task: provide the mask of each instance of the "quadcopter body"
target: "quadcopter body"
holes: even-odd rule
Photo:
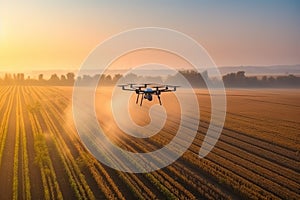
[[[178,86],[168,85],[160,85],[152,83],[138,84],[134,84],[130,83],[130,84],[119,85],[120,88],[121,86],[123,90],[134,91],[137,95],[136,103],[137,105],[139,100],[140,94],[142,97],[140,101],[140,106],[142,106],[143,100],[143,99],[147,99],[148,101],[152,101],[153,99],[153,95],[156,95],[159,101],[160,105],[162,105],[161,99],[160,97],[161,93],[166,92],[174,92]]]

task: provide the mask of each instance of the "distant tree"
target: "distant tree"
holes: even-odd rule
[[[65,75],[61,75],[60,81],[61,80],[62,81],[66,81],[67,80]]]
[[[52,74],[50,78],[50,80],[57,81],[59,81],[59,76],[58,78],[57,74]]]
[[[48,82],[49,82],[50,85],[59,85],[60,84],[60,80],[58,76],[56,75],[58,74],[52,74]]]
[[[75,80],[75,74],[73,73],[67,73],[66,77],[67,76],[66,84],[67,83],[69,85],[73,85]]]
[[[38,79],[39,81],[43,81],[44,79],[43,78],[43,74],[39,74]]]
[[[73,73],[67,73],[67,79],[70,81],[74,81],[75,74]]]
[[[67,83],[67,79],[65,75],[61,75],[60,80],[60,85],[69,85]]]
[[[6,72],[4,79],[5,81],[9,81],[13,79],[12,78],[11,74],[7,74]]]
[[[224,76],[223,77],[223,81],[225,85],[225,86],[230,87],[245,87],[247,86],[247,82],[248,80],[245,75],[245,71],[239,71],[236,73],[231,73]]]
[[[117,81],[119,80],[123,77],[122,76],[121,74],[115,74],[113,78],[113,83],[119,82]]]
[[[108,84],[111,83],[112,79],[111,75],[107,75],[105,78],[105,82]]]
[[[11,74],[6,73],[4,77],[4,83],[9,85],[10,83],[11,85],[13,83],[13,79]]]
[[[207,72],[204,72],[203,75],[194,70],[181,70],[183,71],[179,71],[180,74],[184,76],[193,87],[203,87],[205,86],[205,82],[203,78],[203,76],[207,76],[208,78],[208,76]]]
[[[18,80],[20,81],[24,81],[25,80],[24,77],[25,77],[24,73],[18,73]]]
[[[239,71],[236,73],[236,77],[239,79],[245,79],[246,78],[245,73],[245,71]]]

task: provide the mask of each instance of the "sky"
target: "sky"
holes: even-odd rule
[[[99,43],[113,35],[129,29],[141,27],[160,27],[174,29],[190,36],[204,47],[218,66],[265,65],[287,65],[300,64],[300,1],[294,0],[269,0],[261,1],[257,0],[249,1],[227,0],[220,1],[210,0],[203,1],[160,0],[149,1],[143,0],[125,0],[105,1],[101,0],[69,1],[47,0],[43,1],[31,0],[24,1],[6,0],[0,0],[0,71],[11,70],[53,70],[58,69],[77,70],[88,55]]]

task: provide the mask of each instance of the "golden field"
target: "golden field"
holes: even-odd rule
[[[189,149],[175,162],[170,166],[154,172],[141,174],[125,173],[110,168],[97,161],[85,148],[78,137],[72,118],[72,87],[20,86],[0,86],[0,199],[248,199],[300,199],[300,90],[263,89],[227,90],[227,115],[222,135],[213,150],[203,159],[198,158],[198,153],[209,124],[210,116],[210,98],[206,90],[196,90],[200,106],[201,117],[197,135]],[[162,100],[167,113],[167,121],[161,132],[151,138],[143,139],[137,139],[123,133],[114,122],[109,107],[111,88],[106,87],[97,89],[96,98],[96,110],[99,121],[109,138],[121,147],[129,151],[136,152],[152,151],[161,147],[169,142],[174,136],[178,127],[179,115],[179,106],[172,93],[162,95]],[[150,120],[148,113],[150,106],[158,102],[145,102],[142,107],[135,104],[135,95],[132,95],[129,111],[134,121],[140,125],[146,125]]]

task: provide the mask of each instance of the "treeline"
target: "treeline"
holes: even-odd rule
[[[139,83],[148,82],[172,84],[182,85],[179,80],[183,77],[194,87],[206,87],[205,81],[209,81],[214,85],[213,83],[216,83],[221,80],[214,79],[210,79],[206,70],[201,74],[195,71],[191,70],[185,70],[181,71],[174,75],[170,75],[164,78],[160,76],[153,77],[151,76],[139,76],[135,74],[131,73],[124,75],[119,74],[111,75],[87,75],[79,76],[76,78],[74,73],[67,73],[66,75],[62,75],[52,74],[49,79],[45,79],[43,74],[39,74],[38,79],[33,79],[28,76],[25,80],[25,76],[23,73],[11,74],[5,74],[4,77],[0,78],[0,85],[13,85],[17,84],[24,85],[38,85],[61,86],[73,86],[76,79],[81,85],[87,85],[91,82],[98,81],[99,79],[99,85],[108,85],[106,86],[114,85],[118,82],[125,83]],[[244,71],[239,71],[236,73],[231,73],[223,76],[222,79],[225,87],[240,88],[291,88],[300,87],[300,77],[292,75],[280,76],[272,77],[274,76],[265,76],[261,77],[251,76],[246,76]]]
[[[56,74],[52,74],[49,79],[44,79],[44,75],[43,74],[39,74],[38,79],[32,79],[29,75],[25,80],[25,76],[24,73],[11,74],[7,73],[6,73],[3,78],[0,78],[0,84],[3,85],[44,85],[63,86],[71,86],[74,84],[75,78],[75,74],[73,73],[68,73],[65,75],[61,75],[60,77]]]
[[[246,76],[244,71],[240,71],[236,73],[231,73],[224,76],[223,75],[223,80],[225,87],[248,88],[293,88],[300,87],[300,77],[295,76],[293,75],[279,76],[275,77],[271,76],[264,76],[260,78],[259,78],[255,76],[248,77]]]
[[[32,79],[29,75],[25,80],[25,76],[23,73],[11,74],[5,74],[3,78],[0,78],[0,85],[39,85],[62,86],[72,86],[76,80],[82,85],[89,85],[90,82],[99,81],[99,85],[108,85],[106,86],[114,85],[122,78],[121,83],[141,83],[145,82],[162,83],[175,84],[180,79],[178,76],[182,75],[189,81],[191,85],[201,87],[205,87],[205,82],[203,78],[204,77],[208,78],[206,71],[201,74],[191,70],[187,70],[185,71],[181,71],[177,74],[172,76],[167,76],[167,78],[163,78],[160,76],[152,77],[154,76],[139,76],[133,73],[126,74],[124,76],[120,74],[110,75],[104,75],[106,74],[101,75],[97,74],[93,75],[88,75],[78,76],[76,79],[74,73],[68,73],[65,75],[58,76],[57,74],[52,74],[49,79],[45,79],[43,74],[39,74],[38,79]]]

